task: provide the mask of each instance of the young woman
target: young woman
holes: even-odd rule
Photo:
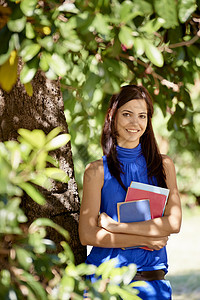
[[[138,296],[146,300],[171,299],[171,288],[169,282],[163,278],[168,269],[167,256],[165,247],[170,234],[179,232],[181,224],[181,205],[177,187],[175,169],[173,162],[168,156],[161,155],[158,149],[154,135],[151,120],[153,112],[153,105],[148,91],[142,86],[128,85],[121,88],[120,93],[112,96],[103,129],[101,142],[104,154],[103,158],[88,165],[85,170],[83,186],[83,196],[80,215],[79,230],[81,244],[94,246],[86,261],[89,264],[99,265],[103,262],[113,258],[117,258],[117,267],[135,263],[138,272],[134,280],[145,280],[147,285],[138,288],[140,292]],[[168,188],[170,192],[165,211],[164,216],[146,221],[129,223],[119,223],[117,215],[117,203],[125,201],[126,191],[131,181],[135,181]],[[153,251],[141,249],[141,245],[149,247]],[[133,249],[123,250],[122,247],[132,247],[139,246]]]

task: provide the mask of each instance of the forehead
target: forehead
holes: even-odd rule
[[[147,112],[147,105],[145,100],[143,99],[135,99],[131,100],[126,103],[119,108],[120,111],[125,110],[135,111],[134,110],[140,111]]]

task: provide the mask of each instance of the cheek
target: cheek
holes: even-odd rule
[[[146,130],[148,122],[147,121],[147,120],[143,123],[143,127],[142,125],[144,132]]]
[[[121,129],[120,128],[124,125],[124,121],[121,117],[117,115],[115,119],[115,127],[117,131]]]
[[[147,121],[143,119],[144,120],[140,120],[139,123],[140,129],[143,131],[145,131],[147,126]]]

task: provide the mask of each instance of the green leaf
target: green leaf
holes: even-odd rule
[[[13,149],[12,153],[11,151],[11,161],[10,159],[12,167],[15,171],[17,168],[18,168],[21,161],[21,155],[20,150],[16,147],[16,149]]]
[[[37,57],[33,59],[34,60],[29,61],[25,64],[24,65],[21,71],[20,75],[20,79],[23,84],[25,84],[31,81],[35,75],[37,71],[39,63],[39,61]]]
[[[161,0],[163,1],[158,0],[154,0],[154,5],[156,12],[158,15],[159,16],[165,20],[165,22],[163,25],[164,28],[173,28],[177,26],[178,25],[177,10],[177,6],[176,1],[172,0]]]
[[[145,47],[145,53],[149,60],[155,65],[159,67],[162,67],[164,63],[164,61],[162,53],[152,44],[149,41],[145,40],[144,39]]]
[[[53,50],[54,45],[53,38],[52,36],[47,36],[43,38],[41,39],[42,38],[38,38],[38,43],[44,48],[48,51],[49,51],[49,52]]]
[[[32,131],[31,131],[27,129],[22,128],[18,130],[18,133],[31,145],[36,148],[40,149],[44,146],[46,142],[46,138],[45,134],[42,130],[36,129],[35,129]]]
[[[79,52],[82,48],[81,40],[80,40],[78,36],[73,33],[76,31],[71,31],[67,33],[69,35],[67,39],[63,41],[58,42],[55,46],[55,51],[59,54],[61,55],[64,54],[69,51],[75,52]]]
[[[134,287],[132,288],[136,288],[141,286],[145,287],[144,286],[148,284],[144,281],[134,281],[136,282],[132,282],[129,286]]]
[[[119,10],[120,15],[120,19],[122,23],[128,21],[126,20],[130,18],[129,17],[134,5],[131,1],[123,1],[120,6],[120,12]],[[134,17],[131,13],[131,18],[135,18]]]
[[[44,169],[43,173],[48,177],[52,178],[52,179],[66,183],[69,181],[69,177],[67,175],[63,170],[56,168],[48,168]]]
[[[42,150],[37,151],[40,153],[37,153],[36,164],[36,170],[38,171],[43,170],[46,166],[46,159],[48,154],[47,151],[46,151],[42,149]]]
[[[33,39],[35,36],[35,34],[32,24],[29,22],[26,23],[26,29],[25,27],[26,31],[26,37],[29,39]]]
[[[80,264],[76,267],[77,271],[77,273],[81,276],[86,275],[90,275],[95,273],[97,267],[94,265],[89,264],[91,265],[89,265],[85,263],[82,263]]]
[[[58,54],[54,53],[52,56],[49,64],[52,69],[57,75],[62,77],[62,76],[66,75],[66,72],[69,71],[70,67],[70,66],[66,64],[65,60],[60,56]]]
[[[196,10],[197,4],[196,5],[196,0],[179,0],[178,3],[178,15],[179,19],[182,23],[186,22],[189,17],[191,17],[192,13]]]
[[[95,16],[95,18],[92,24],[96,29],[96,31],[102,34],[108,35],[107,34],[109,33],[109,29],[107,21],[107,15],[106,17],[100,13],[97,13]]]
[[[11,282],[11,275],[9,271],[4,269],[0,272],[1,283],[6,286],[9,287]]]
[[[1,86],[5,91],[10,92],[17,80],[17,75],[18,59],[17,52],[14,50],[13,50],[10,55],[9,59],[2,65],[0,67],[0,82]]]
[[[70,22],[73,26],[75,23],[75,27],[79,28],[82,35],[88,34],[89,29],[91,26],[95,17],[95,14],[92,13],[92,14],[88,11],[84,11],[84,12],[75,17],[70,19]]]
[[[139,9],[143,14],[144,15],[148,15],[153,14],[154,11],[151,2],[152,4],[152,1],[136,0],[134,0],[134,11],[136,8]]]
[[[152,5],[146,1],[140,0],[134,0],[134,2],[128,1],[123,1],[121,5],[120,3],[120,9],[119,11],[120,15],[120,19],[122,23],[126,23],[131,20],[138,16],[150,15],[153,12]]]
[[[71,295],[70,295],[74,290],[75,286],[75,282],[74,278],[70,277],[71,276],[64,275],[61,280],[61,283],[59,291],[59,299],[71,299]]]
[[[120,41],[124,46],[125,44],[125,47],[129,49],[132,48],[132,47],[134,43],[134,37],[132,35],[132,30],[131,28],[126,26],[122,26],[121,28],[118,36]]]
[[[162,18],[155,18],[157,19],[153,19],[149,21],[140,28],[140,31],[145,32],[150,34],[156,32],[164,25],[166,21]]]
[[[28,95],[28,96],[32,97],[33,93],[33,88],[31,82],[27,82],[29,83],[25,83],[24,86],[26,91]]]
[[[30,61],[31,59],[37,55],[41,48],[42,47],[38,44],[32,43],[24,47],[20,53],[20,55],[21,55],[24,62]]]
[[[59,166],[59,161],[51,156],[49,155],[47,155],[46,161],[53,165],[54,166],[58,168]]]
[[[15,248],[16,254],[16,256],[18,261],[22,268],[23,268],[28,271],[33,261],[31,254],[31,253],[26,250],[22,248],[17,247]]]
[[[41,54],[40,58],[40,62],[39,63],[40,67],[44,72],[48,71],[49,67],[49,64],[51,60],[51,55],[48,53],[43,51]]]
[[[49,142],[46,144],[45,148],[48,152],[49,151],[60,148],[61,147],[68,143],[70,139],[70,135],[68,134],[62,134],[54,138]]]
[[[137,291],[135,289],[131,289],[128,291],[124,289],[123,290],[120,286],[112,284],[108,284],[107,288],[109,293],[112,295],[119,295],[122,299],[127,300],[133,299],[134,300],[141,300],[141,298],[136,295]]]
[[[177,128],[174,117],[175,116],[171,116],[171,117],[168,122],[167,125],[167,129],[170,131],[175,129],[176,131],[177,129]]]
[[[67,22],[59,22],[58,26],[59,26],[61,36],[65,39],[63,40],[68,40],[70,38],[69,35],[69,34],[71,35],[72,33],[72,35],[76,34],[76,31],[72,30],[77,26],[70,21],[74,20],[76,19],[72,18]]]
[[[49,132],[47,136],[46,137],[46,141],[48,142],[54,138],[62,131],[61,127],[57,127],[55,128]]]
[[[59,253],[58,256],[60,259],[62,263],[68,263],[66,264],[73,263],[74,265],[75,261],[74,255],[73,253],[70,246],[69,245],[66,241],[61,241],[61,243],[60,243],[64,250],[64,251]],[[89,274],[95,274],[93,273],[95,272],[91,273]],[[85,272],[84,274],[86,274]]]
[[[10,31],[16,32],[20,32],[25,28],[26,22],[26,17],[24,16],[20,16],[20,18],[18,19],[10,19],[7,24],[8,27]]]
[[[73,264],[69,264],[65,269],[65,274],[66,274],[73,277],[77,277],[78,275],[78,273],[75,265]]]
[[[42,147],[44,146],[46,142],[46,138],[45,134],[42,130],[38,129],[35,129],[31,131],[31,136],[34,141],[34,142],[38,149],[44,148]]]
[[[136,37],[134,43],[134,47],[136,51],[136,53],[139,57],[140,56],[144,53],[145,48],[145,44],[142,38],[138,37]]]
[[[98,276],[102,276],[102,279],[107,279],[109,277],[110,273],[115,266],[117,262],[116,259],[112,259],[103,263],[99,266],[98,267],[96,270],[95,276],[96,274],[97,278]]]
[[[74,3],[71,2],[67,3],[69,2],[64,2],[63,4],[58,7],[58,11],[69,12],[76,14],[79,13],[79,9],[76,7]]]
[[[38,1],[36,0],[23,0],[22,2],[21,0],[20,7],[21,9],[24,14],[25,15],[29,17],[33,15]]]
[[[18,223],[23,223],[27,221],[27,219],[23,212],[19,207],[21,199],[15,197],[10,200],[5,204],[2,202],[0,202],[0,221],[1,219],[0,226],[0,233],[16,234],[20,234],[22,233]]]
[[[31,225],[31,227],[37,226],[39,227],[44,226],[44,227],[48,226],[55,229],[56,230],[68,240],[69,238],[69,233],[63,228],[57,224],[52,221],[52,220],[45,218],[39,218],[35,220]]]
[[[24,279],[23,280],[21,279],[21,281],[25,283],[27,287],[31,289],[33,292],[37,300],[47,300],[47,295],[44,288],[42,286],[37,280],[36,282],[36,278],[27,272],[25,271],[23,271],[20,277]]]
[[[137,269],[136,265],[134,264],[130,264],[128,265],[123,277],[123,281],[125,285],[131,284],[130,283],[134,277],[136,273]]]
[[[93,96],[94,92],[96,88],[96,86],[99,82],[100,80],[99,76],[98,76],[92,72],[89,72],[89,76],[88,74],[86,75],[87,77],[85,84],[84,83],[82,90],[83,88],[83,93],[85,97],[86,98],[91,99]]]
[[[50,189],[52,186],[51,180],[49,179],[48,178],[48,177],[43,174],[39,173],[40,174],[35,175],[35,173],[33,178],[31,178],[30,182],[31,182],[42,187],[46,189]]]
[[[51,80],[57,80],[58,78],[57,74],[50,68],[45,72],[46,77]]]
[[[43,196],[33,185],[27,182],[25,182],[23,183],[18,184],[20,188],[21,187],[35,202],[36,202],[41,205],[44,205],[46,202],[45,198]]]

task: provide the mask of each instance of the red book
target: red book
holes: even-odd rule
[[[167,200],[167,196],[163,194],[153,192],[141,189],[138,189],[129,187],[126,195],[125,202],[136,200],[150,199],[150,204],[151,218],[154,219],[152,218],[162,217],[163,215]]]

